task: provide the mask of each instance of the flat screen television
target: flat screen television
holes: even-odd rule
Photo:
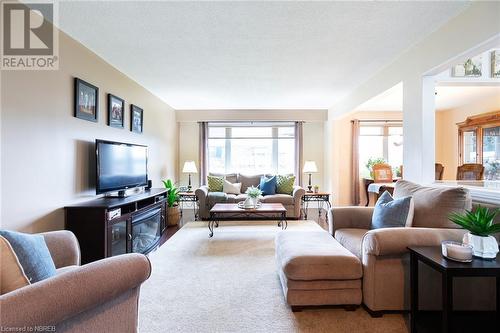
[[[147,185],[148,176],[147,171],[147,161],[148,157],[147,146],[117,142],[101,140],[96,140],[96,174],[97,178],[96,183],[96,193],[99,194],[119,191],[120,196],[124,195],[126,189],[143,186]]]

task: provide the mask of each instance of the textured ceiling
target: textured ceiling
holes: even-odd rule
[[[337,100],[389,63],[405,50],[441,26],[467,6],[465,2],[178,2],[135,2],[61,2],[59,9],[59,26],[67,33],[171,105],[177,109],[308,108],[329,108]]]

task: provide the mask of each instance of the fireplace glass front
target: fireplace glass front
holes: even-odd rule
[[[157,209],[150,210],[141,214],[135,215],[132,219],[132,252],[145,254],[151,251],[158,245],[161,235],[161,208],[155,208]]]

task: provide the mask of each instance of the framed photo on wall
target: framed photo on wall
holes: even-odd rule
[[[108,125],[112,127],[120,128],[124,128],[124,119],[125,105],[124,100],[114,95],[109,93],[108,96]]]
[[[94,122],[98,122],[98,102],[99,88],[85,81],[75,77],[74,82],[75,86],[74,103],[75,108],[74,113],[75,117],[86,120]]]
[[[135,105],[131,104],[131,131],[137,133],[143,133],[143,109]]]

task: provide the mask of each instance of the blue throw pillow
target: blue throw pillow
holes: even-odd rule
[[[385,191],[380,197],[376,203],[372,217],[371,229],[411,226],[414,211],[413,200],[411,196],[395,199],[391,196],[389,192]]]
[[[30,283],[34,283],[56,275],[56,269],[48,248],[42,235],[34,235],[10,231],[0,230],[0,235],[7,239],[11,245]]]
[[[276,194],[277,181],[276,176],[270,177],[272,178],[267,178],[264,176],[261,177],[260,186],[259,184],[260,189],[263,193],[263,195],[272,195]]]

